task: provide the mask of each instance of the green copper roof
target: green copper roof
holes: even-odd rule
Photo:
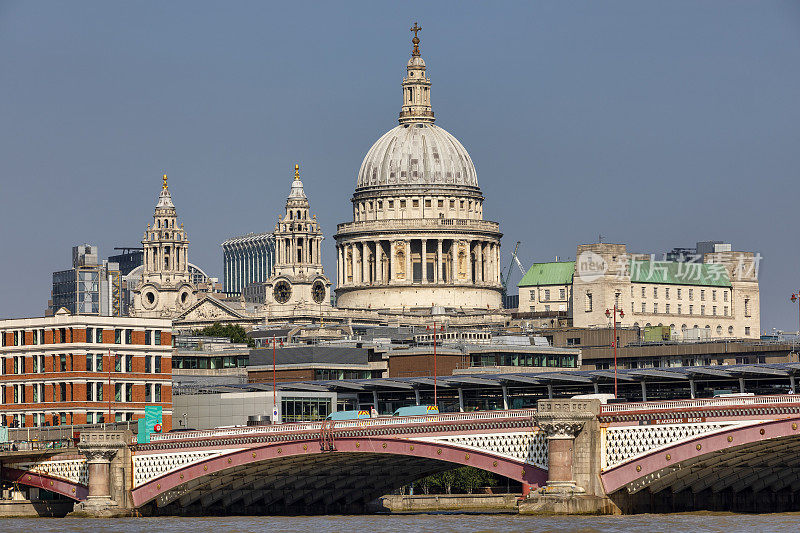
[[[564,262],[534,263],[519,283],[518,287],[549,285],[568,285],[572,283],[575,264],[574,260]]]
[[[630,270],[631,282],[638,283],[650,283],[684,285],[730,287],[731,283],[725,267],[721,264],[712,264],[685,262],[659,261],[640,260],[632,260],[629,266]]]

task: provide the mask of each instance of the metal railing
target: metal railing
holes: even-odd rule
[[[601,406],[601,415],[606,414],[636,411],[668,411],[682,409],[706,409],[716,407],[761,406],[783,404],[800,404],[800,395],[771,395],[763,396],[726,397],[688,400],[660,401],[629,403],[607,404]]]
[[[359,429],[425,423],[477,421],[485,420],[533,418],[537,409],[520,409],[500,411],[486,411],[467,413],[447,413],[443,414],[401,417],[393,417],[389,416],[365,419],[341,420],[335,421],[333,425],[335,429],[345,429],[350,428]],[[279,424],[268,426],[238,427],[212,429],[208,430],[186,431],[167,434],[153,434],[150,439],[151,443],[175,440],[207,438],[246,436],[263,434],[290,433],[313,431],[318,431],[322,429],[324,421]]]

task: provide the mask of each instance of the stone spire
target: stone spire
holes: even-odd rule
[[[411,29],[414,34],[412,56],[407,64],[407,75],[402,82],[403,92],[403,105],[399,117],[399,124],[422,123],[431,123],[435,120],[430,101],[430,81],[426,75],[426,66],[419,49],[420,40],[416,34],[423,28],[416,23]]]

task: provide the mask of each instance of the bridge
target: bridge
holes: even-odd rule
[[[417,417],[380,417],[371,419],[228,428],[153,435],[150,443],[135,445],[129,431],[83,431],[76,447],[61,451],[19,451],[2,454],[2,475],[5,480],[54,492],[76,501],[78,511],[98,516],[138,512],[145,514],[291,514],[363,512],[369,502],[426,475],[466,464],[516,481],[534,489],[519,508],[531,512],[650,512],[707,509],[797,510],[800,505],[800,394],[650,402],[606,404],[591,398],[540,400],[537,409],[450,413]]]

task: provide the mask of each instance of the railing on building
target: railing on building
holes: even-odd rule
[[[468,219],[438,218],[422,218],[420,219],[386,219],[370,220],[342,223],[337,225],[337,233],[356,231],[369,232],[384,230],[390,230],[394,231],[403,229],[408,230],[434,228],[445,228],[455,230],[467,230],[478,231],[499,232],[499,223],[492,221]]]
[[[451,413],[432,415],[401,417],[383,417],[337,421],[332,425],[336,429],[345,429],[350,428],[357,429],[418,424],[424,423],[461,422],[508,419],[531,419],[536,414],[536,409],[518,409],[464,413]],[[262,426],[221,428],[206,430],[177,432],[169,434],[157,434],[151,435],[151,443],[187,439],[244,436],[263,434],[286,433],[292,433],[321,430],[325,423],[329,429],[331,422],[316,421]]]

